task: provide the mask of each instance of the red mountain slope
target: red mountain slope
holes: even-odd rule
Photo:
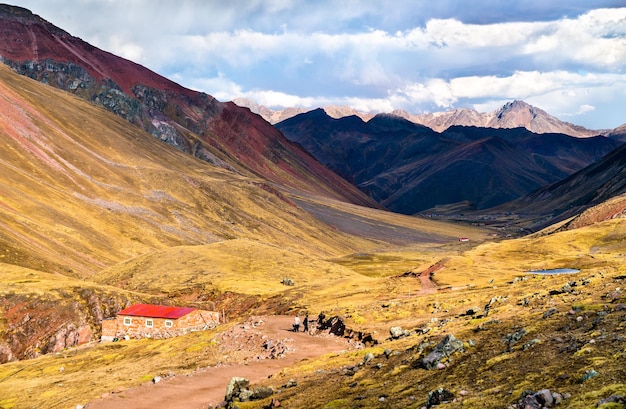
[[[260,175],[274,182],[300,190],[370,206],[376,206],[374,202],[355,187],[323,166],[296,144],[289,141],[278,131],[258,116],[232,103],[222,103],[209,95],[187,89],[137,64],[92,46],[22,8],[0,4],[0,56],[3,62],[22,74],[76,94],[105,107],[179,149],[219,166],[243,173]]]

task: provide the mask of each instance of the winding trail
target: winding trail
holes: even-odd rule
[[[421,287],[417,295],[424,295],[431,294],[437,291],[438,287],[432,279],[432,275],[437,271],[439,271],[445,268],[444,261],[442,260],[431,266],[427,269],[419,273],[418,277],[421,283]]]
[[[288,338],[293,340],[289,347],[294,350],[279,359],[268,359],[224,366],[207,368],[187,376],[182,375],[166,379],[156,384],[149,383],[100,398],[87,404],[87,409],[151,409],[158,407],[173,409],[205,409],[210,405],[214,406],[223,401],[227,385],[232,377],[244,377],[254,384],[281,370],[302,360],[314,358],[329,353],[351,349],[347,340],[327,334],[313,335],[302,333],[294,333],[290,331],[293,317],[285,316],[262,316],[263,324],[254,329],[271,339]]]
[[[432,275],[437,271],[439,271],[445,268],[446,259],[442,259],[431,266],[425,270],[418,272],[414,270],[410,270],[398,277],[417,277],[420,281],[421,286],[419,291],[417,292],[417,296],[428,295],[436,292],[440,289],[436,283],[432,279]]]

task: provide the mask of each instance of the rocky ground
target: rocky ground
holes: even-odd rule
[[[116,390],[87,405],[88,409],[116,409],[121,407],[138,409],[160,407],[166,407],[170,409],[193,409],[219,405],[224,399],[229,381],[235,377],[247,378],[252,384],[279,372],[283,368],[302,360],[314,358],[329,353],[355,348],[347,339],[335,336],[325,332],[297,333],[291,332],[293,317],[285,316],[265,316],[251,318],[242,324],[235,326],[224,332],[218,338],[219,346],[224,356],[224,360],[229,362],[238,361],[238,364],[224,363],[212,367],[200,368],[190,376],[177,376],[173,375],[163,378],[156,378],[152,381],[136,388]]]

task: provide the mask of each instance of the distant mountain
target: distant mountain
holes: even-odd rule
[[[561,134],[535,134],[523,128],[501,129],[454,126],[441,133],[393,115],[381,114],[366,122],[355,115],[338,119],[331,118],[324,110],[318,109],[275,124],[288,138],[300,144],[319,160],[333,170],[354,183],[390,210],[407,214],[414,214],[439,205],[466,202],[479,210],[492,207],[522,196],[542,186],[555,182],[596,161],[621,143],[604,137],[576,138]]]
[[[309,109],[301,108],[289,108],[282,110],[275,111],[262,105],[258,104],[253,100],[248,98],[235,98],[232,102],[241,107],[249,108],[251,112],[259,115],[271,124],[277,123],[301,113],[307,112]]]
[[[606,135],[610,138],[626,142],[626,124],[624,124],[607,133]]]
[[[239,106],[248,108],[254,113],[259,115],[272,124],[275,124],[295,116],[299,114],[308,112],[316,108],[291,107],[280,110],[273,110],[263,105],[257,104],[254,100],[247,98],[236,98],[232,101]],[[361,112],[346,106],[341,106],[329,105],[321,108],[330,116],[337,119],[348,116],[355,116],[359,117],[365,121],[367,121],[374,117],[376,114]]]
[[[442,112],[418,114],[411,114],[403,110],[394,110],[391,114],[428,127],[438,132],[442,132],[452,126],[470,126],[490,128],[512,128],[523,127],[535,133],[559,133],[572,136],[583,137],[606,135],[611,130],[591,130],[577,125],[562,121],[540,109],[521,101],[514,101],[506,104],[493,112],[483,113],[467,108],[460,108]],[[272,110],[264,106],[257,104],[252,99],[237,99],[233,101],[241,106],[247,107],[273,124],[277,123],[309,110],[304,108],[289,108],[282,110]],[[326,106],[321,108],[330,116],[337,119],[347,116],[357,116],[367,122],[377,114],[360,112],[348,107]]]
[[[557,118],[538,108],[521,101],[514,101],[506,104],[497,110],[487,113],[480,113],[471,109],[457,109],[442,113],[409,115],[410,120],[430,127],[435,130],[440,132],[452,126],[458,125],[494,128],[512,128],[523,127],[532,132],[540,134],[547,133],[559,133],[579,137],[586,137],[599,135],[602,131],[590,130],[583,127],[562,121]]]
[[[99,49],[69,34],[23,8],[0,4],[0,59],[18,73],[67,91],[104,107],[178,149],[218,166],[247,175],[258,175],[276,183],[312,193],[370,206],[377,205],[350,184],[328,170],[299,147],[286,139],[275,128],[258,116],[232,103],[222,103],[209,95],[187,89],[137,64]]]

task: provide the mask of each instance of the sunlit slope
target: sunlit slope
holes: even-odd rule
[[[0,65],[0,175],[0,256],[4,262],[22,265],[42,270],[88,275],[115,263],[154,250],[179,245],[193,245],[240,237],[252,238],[324,254],[347,251],[352,244],[339,234],[330,231],[261,179],[250,179],[212,166],[181,153],[115,116],[82,100],[15,74]]]
[[[585,272],[598,272],[605,268],[616,268],[626,261],[626,218],[621,217],[608,220],[577,229],[561,231],[545,235],[536,235],[494,243],[486,243],[478,246],[457,256],[451,256],[445,264],[446,268],[435,274],[435,280],[442,285],[459,286],[476,284],[480,285],[492,282],[497,285],[523,275],[532,270],[567,268],[579,269]]]
[[[300,193],[292,189],[288,192],[261,179],[252,179],[205,163],[182,153],[111,114],[78,98],[17,75],[0,65],[0,133],[3,143],[0,147],[0,261],[42,270],[86,276],[130,258],[161,249],[177,246],[205,244],[235,238],[247,238],[321,257],[335,257],[358,251],[368,251],[398,242],[397,237],[380,238],[363,231],[349,231],[328,221],[321,222],[295,200]],[[359,218],[367,224],[385,218],[386,224],[403,226],[417,233],[430,222],[397,218],[389,213],[351,206],[334,215],[334,219],[345,219],[346,212],[367,213]],[[439,230],[428,236],[409,236],[402,239],[402,244],[433,239],[437,242],[455,240],[457,229],[438,223]],[[306,202],[324,204],[329,199],[308,196]],[[323,205],[332,209],[340,205]]]
[[[207,299],[216,302],[216,307],[234,310],[242,309],[242,299],[254,300],[255,308],[274,313],[284,313],[301,304],[318,309],[330,303],[335,304],[334,299],[338,297],[352,297],[356,293],[366,292],[382,285],[379,281],[369,278],[341,265],[277,247],[245,239],[239,239],[198,246],[177,247],[148,254],[119,264],[99,273],[96,279],[99,283],[108,284],[129,290],[195,302]],[[234,303],[227,300],[228,294],[237,298]]]

